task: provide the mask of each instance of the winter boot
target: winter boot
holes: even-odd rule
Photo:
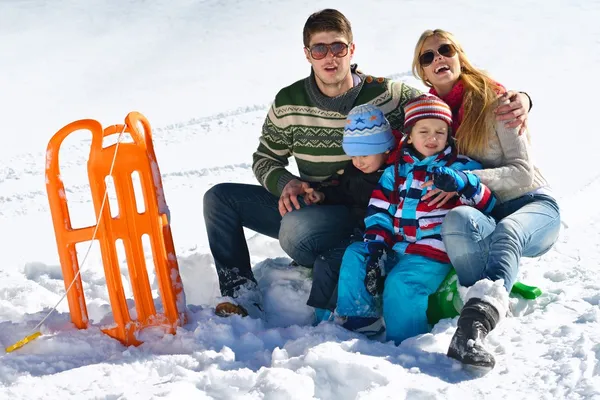
[[[485,349],[482,342],[487,335],[496,325],[499,318],[498,311],[491,305],[476,298],[473,298],[464,306],[457,323],[457,329],[451,341],[447,355],[465,364],[483,368],[493,368],[495,364],[495,360],[492,354]]]
[[[229,297],[225,297],[215,308],[215,314],[222,317],[227,317],[233,315],[239,315],[243,317],[250,316],[250,317],[259,319],[264,318],[264,313],[261,305],[262,303],[262,297],[256,285],[257,284],[247,284],[235,290],[235,295],[233,298]]]
[[[508,294],[501,280],[494,282],[487,280],[481,280],[468,290],[466,298],[467,302],[462,309],[457,325],[457,329],[451,341],[447,355],[459,361],[465,365],[486,369],[492,369],[495,365],[495,360],[492,354],[483,347],[483,340],[496,326],[500,319],[504,317],[508,309]]]
[[[383,317],[362,317],[352,316],[348,317],[342,316],[336,316],[334,321],[346,329],[355,332],[363,334],[369,338],[373,338],[383,333],[386,329]]]
[[[313,326],[318,326],[321,322],[326,321],[333,321],[334,319],[334,313],[328,309],[316,308],[314,310],[314,319]]]
[[[251,303],[242,305],[243,304],[237,304],[236,305],[237,301],[225,301],[218,304],[215,308],[215,314],[221,317],[228,317],[234,315],[239,315],[243,317],[249,316],[253,318],[257,318],[259,319],[264,317],[264,313],[262,308],[260,304],[256,302]]]
[[[232,302],[220,302],[215,308],[215,314],[222,317],[227,317],[233,315],[239,315],[243,317],[249,316],[245,308]]]

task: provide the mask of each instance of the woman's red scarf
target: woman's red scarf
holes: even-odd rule
[[[436,90],[432,87],[429,92],[434,95],[439,97],[446,102],[449,106],[452,112],[452,131],[453,135],[455,135],[463,119],[464,113],[463,101],[464,93],[464,84],[462,80],[459,80],[453,87],[447,95],[443,96],[439,96]]]
[[[449,93],[444,96],[439,96],[437,92],[433,87],[429,89],[430,94],[440,97],[443,101],[447,103],[451,109],[453,122],[452,123],[452,132],[454,136],[463,120],[464,113],[463,100],[465,90],[463,80],[458,80]],[[504,86],[497,82],[492,82],[496,85],[495,92],[499,95],[507,91]]]

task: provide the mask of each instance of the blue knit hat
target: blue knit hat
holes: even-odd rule
[[[350,156],[363,156],[379,154],[394,148],[395,144],[395,138],[392,132],[391,126],[383,113],[378,107],[370,104],[363,104],[355,107],[349,112],[344,129],[344,133],[342,145],[345,153]]]

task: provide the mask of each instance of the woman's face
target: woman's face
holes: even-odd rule
[[[460,77],[461,72],[459,56],[455,50],[453,51],[455,54],[451,56],[445,56],[440,53],[440,47],[444,45],[451,45],[453,50],[455,48],[448,40],[434,35],[425,40],[423,47],[420,54],[422,55],[427,52],[433,52],[433,60],[430,65],[424,66],[421,64],[424,71],[424,76],[436,90],[440,95],[444,95],[448,93]],[[448,53],[441,50],[441,53]],[[448,49],[446,47],[442,49]]]

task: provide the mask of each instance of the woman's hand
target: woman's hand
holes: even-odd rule
[[[437,202],[436,208],[439,208],[445,204],[451,199],[456,196],[457,196],[457,192],[445,192],[437,188],[433,188],[426,193],[420,200],[425,201],[431,199],[427,205],[435,205]],[[430,181],[424,182],[421,186],[421,188],[432,187],[434,183],[431,179]]]

